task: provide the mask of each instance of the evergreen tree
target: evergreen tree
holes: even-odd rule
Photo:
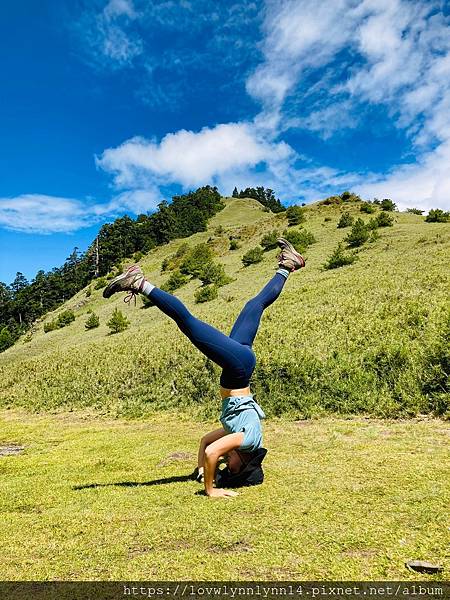
[[[112,316],[108,322],[107,321],[107,325],[110,329],[112,334],[118,333],[123,331],[128,328],[130,323],[120,310],[116,308],[113,312]]]
[[[233,191],[232,196],[234,198],[239,198],[239,193],[237,187],[235,187]]]

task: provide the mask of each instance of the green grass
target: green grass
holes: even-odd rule
[[[85,412],[38,416],[14,410],[0,412],[0,446],[15,443],[26,447],[20,455],[0,457],[2,488],[0,511],[0,579],[5,580],[222,580],[386,580],[421,580],[439,577],[412,573],[403,566],[406,560],[422,558],[449,567],[447,555],[449,490],[447,482],[449,427],[433,419],[400,421],[324,419],[288,423],[273,418],[266,426],[265,439],[269,451],[265,463],[266,480],[262,486],[244,489],[237,498],[213,500],[197,493],[202,487],[184,477],[193,470],[198,438],[215,423],[197,423],[174,413],[159,414],[145,422],[101,419]]]
[[[359,203],[340,206],[311,205],[305,208],[307,230],[318,240],[306,252],[307,268],[291,276],[279,300],[266,311],[254,347],[259,361],[251,384],[268,415],[296,418],[332,413],[365,413],[387,418],[425,413],[445,414],[448,409],[448,354],[444,348],[450,331],[448,290],[450,286],[448,259],[450,252],[450,223],[425,223],[422,216],[396,212],[394,227],[380,230],[380,238],[357,249],[358,259],[355,264],[324,272],[323,264],[348,231],[336,228],[343,210],[360,217]],[[105,302],[99,290],[94,290],[88,298],[83,290],[59,309],[34,326],[33,333],[0,355],[0,407],[23,407],[33,411],[53,411],[89,407],[114,416],[137,417],[165,409],[182,409],[193,415],[209,417],[215,413],[218,371],[188,342],[171,321],[156,308],[126,307],[120,294]],[[208,240],[217,260],[234,280],[220,289],[217,300],[195,305],[194,296],[202,283],[195,279],[176,292],[194,313],[227,333],[246,301],[259,291],[274,272],[277,250],[264,253],[263,262],[244,268],[241,259],[248,249],[257,246],[265,233],[275,230],[282,232],[287,226],[286,215],[266,213],[257,201],[226,200],[227,207],[213,218],[207,231],[153,250],[140,261],[150,281],[160,286],[171,275],[160,271],[162,261],[187,241],[190,246]],[[125,332],[110,337],[106,324],[115,308],[121,308],[132,324]],[[77,321],[64,328],[45,334],[42,326],[68,307],[74,311]],[[100,317],[100,327],[86,332],[84,326],[89,309]],[[229,251],[229,235],[241,235],[239,250]],[[372,215],[362,215],[366,222]]]

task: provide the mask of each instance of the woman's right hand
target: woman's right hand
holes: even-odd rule
[[[235,497],[239,495],[238,492],[236,492],[232,490],[228,490],[220,488],[214,488],[208,492],[207,493],[208,496],[213,498],[226,497]]]

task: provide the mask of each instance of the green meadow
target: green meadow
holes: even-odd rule
[[[294,422],[272,418],[266,425],[266,479],[263,485],[242,490],[238,498],[212,500],[201,494],[201,486],[188,478],[194,465],[198,438],[214,423],[193,421],[173,413],[161,413],[143,421],[101,418],[87,412],[33,415],[16,410],[0,412],[0,441],[25,447],[21,454],[0,457],[2,484],[0,516],[0,540],[2,551],[0,578],[4,580],[318,580],[422,580],[446,579],[446,575],[424,575],[406,570],[404,562],[413,559],[429,560],[448,569],[448,442],[450,431],[439,419],[399,420],[325,418]]]
[[[448,443],[450,432],[447,422],[450,325],[450,223],[426,223],[420,215],[394,212],[394,226],[379,228],[379,236],[354,250],[357,259],[353,264],[327,271],[322,266],[351,230],[336,228],[343,210],[368,222],[374,215],[362,213],[358,202],[337,205],[316,204],[305,207],[306,222],[288,229],[313,233],[316,240],[305,252],[308,267],[291,275],[278,301],[266,310],[254,347],[258,360],[251,386],[268,417],[265,427],[265,484],[242,490],[237,499],[209,500],[191,477],[200,436],[216,427],[219,409],[218,368],[200,354],[167,317],[138,298],[136,306],[123,304],[123,294],[105,301],[92,284],[34,325],[32,331],[0,355],[0,446],[24,446],[19,453],[0,457],[1,493],[0,497],[1,579],[126,580],[178,579],[193,580],[436,579],[448,576]],[[218,298],[198,305],[193,298],[202,284],[194,278],[175,292],[197,316],[228,333],[245,302],[258,292],[275,271],[277,250],[265,251],[263,261],[244,268],[241,257],[271,231],[283,232],[287,227],[286,215],[267,213],[257,201],[226,198],[226,207],[210,220],[208,231],[154,249],[139,261],[149,280],[160,287],[172,275],[160,268],[186,241],[190,247],[206,241],[232,281],[218,289]],[[444,574],[429,576],[408,571],[403,564],[409,559],[428,560],[444,566]],[[74,311],[75,320],[66,327],[45,333],[43,327],[68,308]],[[107,323],[115,309],[120,309],[131,323],[125,331],[111,335]],[[85,323],[92,311],[99,317],[100,326],[86,331]],[[230,251],[230,236],[238,241],[239,247]]]

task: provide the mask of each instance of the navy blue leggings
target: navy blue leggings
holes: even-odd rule
[[[155,287],[151,290],[149,297],[156,306],[175,321],[180,329],[204,355],[223,368],[219,384],[228,389],[247,388],[256,363],[255,355],[251,347],[257,332],[262,314],[265,308],[274,302],[280,294],[286,279],[281,273],[276,273],[256,297],[248,301],[236,320],[229,337],[210,325],[194,317],[180,300],[174,296]]]

